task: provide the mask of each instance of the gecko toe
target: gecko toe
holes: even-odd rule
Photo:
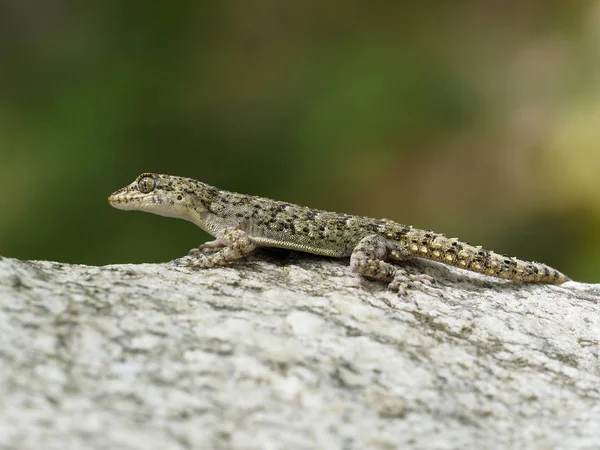
[[[207,247],[203,248],[201,247],[197,247],[199,248],[194,248],[190,249],[187,256],[192,257],[198,257],[204,255],[215,253],[220,250],[217,248],[209,248]]]
[[[396,292],[400,295],[407,295],[410,290],[418,290],[425,293],[430,293],[430,289],[432,288],[434,279],[428,275],[420,274],[416,275],[412,274],[407,274],[399,272],[389,284],[388,288],[392,291]]]
[[[390,282],[388,286],[388,289],[393,292],[396,292],[399,296],[404,296],[408,295],[409,288],[409,284],[406,282],[397,282],[395,279],[394,281]]]
[[[177,266],[185,266],[186,264],[186,257],[182,257],[173,260],[172,263]]]

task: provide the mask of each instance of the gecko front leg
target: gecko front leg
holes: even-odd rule
[[[416,275],[410,274],[403,268],[394,265],[386,261],[387,259],[398,260],[404,260],[409,259],[409,255],[400,248],[394,248],[390,249],[388,242],[383,238],[377,235],[370,235],[365,237],[357,244],[352,253],[350,264],[351,270],[363,276],[389,282],[388,288],[401,294],[406,294],[409,289],[425,290],[426,286],[431,284],[432,278],[427,275]]]
[[[221,238],[202,245],[197,249],[190,250],[191,258],[182,258],[175,261],[175,263],[191,267],[206,268],[224,265],[248,255],[255,250],[256,246],[249,235],[244,231],[234,228],[230,228],[225,230]],[[203,249],[213,249],[223,247],[214,253],[208,254],[202,252]],[[194,250],[198,250],[197,254]]]

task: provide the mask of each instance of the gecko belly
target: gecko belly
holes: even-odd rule
[[[291,242],[274,238],[256,237],[252,239],[258,246],[282,248],[300,251],[317,255],[333,257],[345,257],[351,254],[343,250],[332,248],[328,248],[325,246],[315,245],[314,243],[296,242]]]

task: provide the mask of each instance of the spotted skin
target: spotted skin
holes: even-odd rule
[[[217,238],[189,251],[189,257],[177,261],[183,264],[203,268],[225,265],[250,254],[258,247],[279,247],[332,257],[350,257],[351,270],[365,277],[388,282],[390,289],[403,293],[412,288],[421,289],[432,283],[431,277],[424,275],[410,275],[404,268],[392,263],[418,258],[431,260],[490,276],[519,282],[561,284],[570,280],[565,275],[541,263],[528,262],[495,253],[428,230],[420,230],[385,219],[376,219],[318,210],[270,199],[224,191],[192,179],[168,175],[143,173],[131,184],[115,192],[108,199],[112,206],[119,209],[145,211],[164,216],[184,219],[192,222]]]

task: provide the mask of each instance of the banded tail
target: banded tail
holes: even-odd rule
[[[538,283],[561,284],[570,280],[566,275],[542,263],[524,261],[517,258],[505,256],[459,241],[455,238],[448,238],[443,235],[421,230],[411,229],[407,234],[409,249],[414,257],[432,260],[463,269],[503,279],[531,283]]]

